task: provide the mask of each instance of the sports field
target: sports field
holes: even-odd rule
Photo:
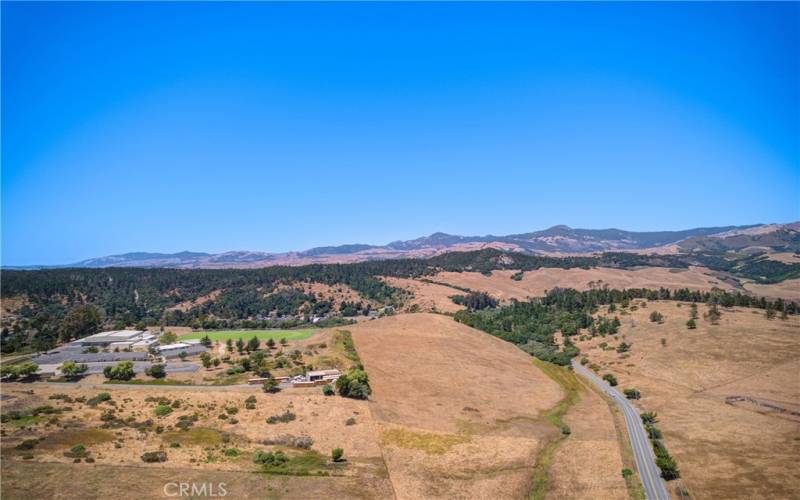
[[[288,340],[298,340],[307,338],[315,331],[312,329],[303,329],[301,330],[235,330],[213,331],[205,331],[193,332],[180,336],[178,340],[199,339],[208,336],[211,340],[215,340],[225,341],[229,339],[235,340],[239,338],[247,340],[255,336],[260,340],[267,340],[271,338],[276,341],[285,338]]]

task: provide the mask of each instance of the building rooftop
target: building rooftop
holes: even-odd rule
[[[88,340],[101,341],[106,340],[111,341],[119,339],[129,339],[141,336],[146,333],[145,331],[133,330],[116,330],[114,331],[110,331],[102,332],[82,338],[81,340]]]

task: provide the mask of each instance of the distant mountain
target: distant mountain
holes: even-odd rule
[[[636,232],[617,229],[580,229],[559,225],[540,231],[502,236],[461,236],[438,232],[427,236],[405,241],[395,241],[383,246],[360,244],[318,247],[298,252],[276,253],[234,251],[215,254],[188,251],[172,254],[136,252],[90,259],[65,266],[47,266],[86,268],[118,267],[211,268],[253,268],[280,265],[302,265],[314,263],[339,263],[410,257],[426,257],[447,252],[493,248],[530,254],[556,255],[563,254],[584,254],[613,251],[668,253],[700,251],[709,252],[742,251],[750,252],[766,250],[800,252],[800,222],[788,224],[765,224],[700,228],[676,231]]]

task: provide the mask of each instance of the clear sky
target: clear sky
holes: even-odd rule
[[[301,250],[320,245],[387,242],[441,231],[460,234],[507,234],[566,224],[574,227],[649,230],[800,220],[800,4],[694,3],[164,3],[2,3],[2,264],[65,264],[86,258],[131,251]]]

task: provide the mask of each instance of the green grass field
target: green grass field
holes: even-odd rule
[[[277,341],[283,338],[290,340],[298,340],[307,338],[315,331],[312,329],[305,329],[301,330],[238,330],[222,331],[194,332],[180,336],[178,340],[193,339],[199,339],[207,336],[212,340],[226,341],[227,339],[231,339],[235,340],[241,338],[246,341],[254,336],[263,341],[271,338]]]

